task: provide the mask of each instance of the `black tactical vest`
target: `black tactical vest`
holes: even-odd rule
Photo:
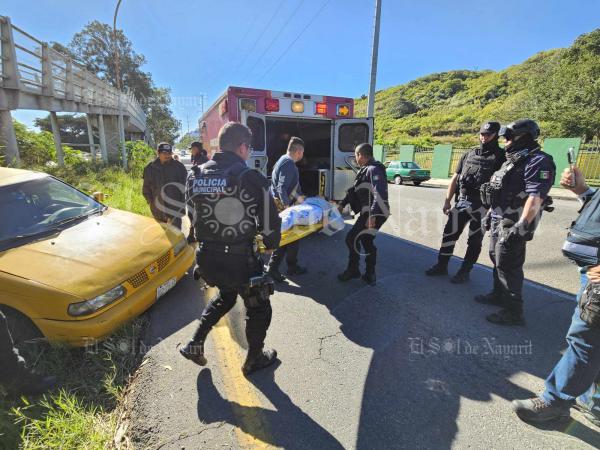
[[[468,154],[463,162],[463,166],[459,178],[459,191],[461,196],[477,200],[479,199],[479,191],[482,184],[489,181],[495,170],[498,154],[493,152],[488,152],[479,154],[475,149]]]
[[[239,163],[224,169],[204,165],[196,168],[189,187],[189,192],[194,205],[195,213],[195,232],[199,241],[218,242],[225,244],[244,243],[252,242],[256,234],[256,220],[258,199],[253,198],[249,193],[242,188],[242,179],[245,173],[250,170],[245,164]]]
[[[494,172],[489,182],[485,183],[481,186],[481,198],[484,206],[510,213],[511,209],[515,213],[523,207],[528,197],[525,191],[525,182],[524,177],[525,163],[531,155],[540,150],[539,147],[530,151],[524,150],[517,157],[507,159],[498,171]]]

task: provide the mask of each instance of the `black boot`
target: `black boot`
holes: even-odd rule
[[[357,269],[353,269],[347,268],[344,272],[340,273],[337,277],[339,281],[346,282],[352,279],[361,277],[361,272]]]
[[[482,304],[498,306],[504,306],[504,301],[501,293],[494,291],[485,294],[481,294],[474,297],[474,301]]]
[[[448,275],[448,272],[447,265],[442,264],[438,262],[438,263],[433,266],[425,271],[426,276],[439,276]]]
[[[299,265],[295,264],[290,266],[288,264],[287,276],[298,275],[302,275],[307,273],[308,269]]]
[[[268,350],[262,350],[259,352],[251,352],[249,351],[246,359],[242,367],[242,371],[244,375],[248,375],[256,371],[267,367],[275,363],[277,357],[277,353],[273,348]]]
[[[452,283],[457,284],[461,284],[466,282],[469,281],[470,277],[470,272],[473,266],[469,265],[463,264],[459,270],[450,280]]]
[[[504,308],[499,311],[495,313],[489,314],[486,318],[489,322],[500,325],[510,325],[521,326],[525,325],[524,317],[521,311],[514,309]]]
[[[281,274],[279,270],[275,268],[268,268],[267,273],[275,282],[280,283],[281,283],[286,280],[285,276]]]
[[[376,276],[374,272],[366,272],[362,277],[363,280],[368,284],[372,286],[375,286],[376,284]]]
[[[192,340],[187,345],[183,347],[179,350],[181,355],[187,359],[188,359],[200,366],[203,366],[207,364],[207,360],[204,354],[204,341],[197,342]]]

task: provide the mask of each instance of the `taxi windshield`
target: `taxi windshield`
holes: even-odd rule
[[[4,244],[0,250],[7,248],[7,243],[17,242],[45,235],[72,225],[94,214],[104,210],[104,206],[76,189],[50,176],[0,187],[0,210],[3,216],[0,222],[0,244]],[[15,245],[8,245],[9,248]]]

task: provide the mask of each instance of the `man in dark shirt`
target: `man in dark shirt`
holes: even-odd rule
[[[180,162],[173,159],[172,154],[172,146],[164,142],[158,145],[157,149],[158,157],[144,168],[143,177],[143,194],[150,207],[153,216],[157,221],[164,222],[171,222],[174,226],[181,228],[182,221],[181,220],[185,212],[185,188],[187,176],[187,171],[184,165]]]
[[[203,149],[203,145],[200,141],[196,141],[191,143],[189,149],[191,153],[191,161],[192,165],[201,165],[205,163],[209,160],[207,153],[205,149]]]
[[[460,269],[450,281],[454,283],[463,283],[469,280],[469,275],[480,254],[485,231],[482,226],[482,220],[487,210],[482,205],[480,197],[480,187],[483,183],[488,182],[492,174],[500,168],[505,159],[504,153],[498,144],[498,134],[500,127],[499,122],[486,122],[481,126],[479,136],[480,146],[464,154],[461,158],[447,190],[445,201],[442,210],[449,217],[443,232],[442,242],[438,255],[437,263],[425,272],[428,276],[447,275],[449,261],[454,251],[454,246],[468,223],[469,229],[466,254]],[[456,195],[457,199],[453,208],[451,206],[451,199]]]
[[[340,211],[349,203],[354,213],[360,215],[346,237],[346,244],[349,250],[349,258],[348,265],[345,271],[337,276],[340,281],[345,282],[361,276],[359,266],[361,247],[365,254],[366,270],[362,278],[370,285],[376,285],[376,277],[375,273],[377,249],[373,243],[377,232],[390,215],[388,197],[387,180],[385,166],[373,158],[373,147],[366,142],[357,146],[355,152],[355,159],[360,168],[353,186],[339,205]]]
[[[270,191],[277,205],[282,210],[294,204],[301,204],[304,199],[299,182],[299,173],[296,163],[303,159],[304,153],[304,141],[298,137],[291,137],[288,145],[286,154],[282,155],[273,168],[271,187]],[[287,276],[305,274],[308,270],[298,264],[298,257],[300,241],[296,241],[281,247],[274,251],[268,265],[268,273],[275,281],[282,282],[286,278],[280,273],[279,268],[285,256],[288,269]]]

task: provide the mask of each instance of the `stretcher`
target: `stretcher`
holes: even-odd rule
[[[337,206],[329,205],[327,209],[322,208],[321,218],[319,222],[311,224],[295,224],[291,227],[282,231],[281,236],[280,247],[284,246],[304,238],[325,228],[332,234],[343,228],[343,219],[337,211]],[[266,248],[262,240],[262,236],[258,235],[257,240],[258,248],[261,253],[265,252]]]

